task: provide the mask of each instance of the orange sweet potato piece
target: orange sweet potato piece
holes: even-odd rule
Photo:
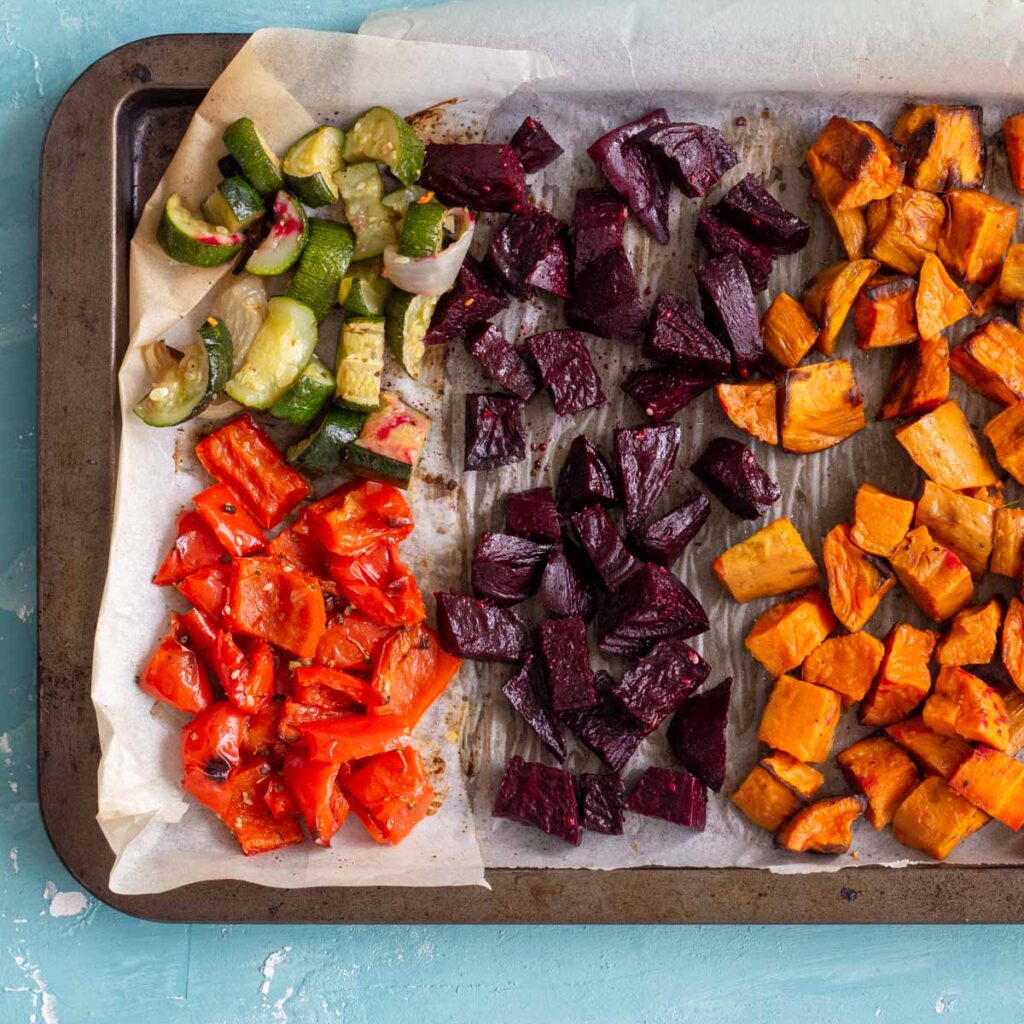
[[[765,829],[774,832],[801,806],[800,797],[760,765],[756,764],[732,796],[732,801],[752,822]]]
[[[1020,483],[1024,483],[1024,400],[1014,403],[992,418],[983,429],[983,433],[992,445],[999,465]]]
[[[909,752],[926,773],[948,779],[971,751],[970,745],[958,737],[941,735],[928,727],[921,716],[916,716],[888,726],[885,731],[892,739]]]
[[[1019,691],[1024,692],[1024,604],[1017,597],[1011,597],[1003,623],[1000,653],[1002,663],[1012,681]]]
[[[762,759],[759,764],[798,796],[805,800],[810,799],[821,789],[825,781],[824,775],[812,766],[796,759],[784,751],[776,750],[769,756]]]
[[[968,496],[987,503],[996,509],[1005,505],[1005,485],[1001,480],[996,483],[984,486],[965,489],[961,492]]]
[[[882,735],[874,735],[859,741],[841,751],[836,759],[851,787],[861,793],[867,800],[867,819],[876,830],[881,830],[891,821],[898,807],[920,781],[917,768],[907,753],[891,740]]]
[[[912,523],[915,507],[913,502],[893,496],[868,483],[862,483],[856,493],[854,503],[854,520],[850,534],[852,541],[866,553],[888,558],[905,537]]]
[[[776,445],[778,441],[776,386],[773,381],[732,384],[720,384],[716,386],[716,395],[723,412],[736,427],[770,445]]]
[[[838,693],[786,674],[777,679],[767,702],[758,730],[758,739],[772,747],[785,751],[799,761],[818,763],[827,760],[841,712],[841,701]]]
[[[927,527],[920,526],[910,532],[889,561],[901,583],[923,612],[939,623],[952,616],[971,600],[973,593],[973,581],[969,570],[955,553],[932,538]]]
[[[734,599],[741,604],[761,597],[776,596],[795,590],[814,586],[820,577],[818,567],[800,535],[788,518],[783,517],[758,531],[746,539],[723,552],[712,564],[712,571],[721,584],[727,588]]]
[[[993,544],[990,569],[993,573],[1018,579],[1024,569],[1024,508],[996,507],[993,514]]]
[[[985,573],[993,543],[994,508],[988,503],[927,480],[924,485],[921,497],[917,503],[914,522],[916,526],[926,526],[934,539],[952,550],[968,568],[976,579],[980,579]]]
[[[763,343],[767,353],[783,367],[790,368],[796,366],[813,346],[818,337],[818,327],[798,301],[786,293],[780,293],[771,303],[762,320]]]
[[[1009,246],[1003,261],[998,278],[993,282],[996,293],[995,301],[1007,304],[1024,300],[1024,243],[1014,243]]]
[[[935,660],[940,665],[984,665],[990,663],[995,655],[1003,613],[1001,599],[994,597],[984,604],[964,608],[954,616],[949,632],[939,641],[935,653]]]
[[[1016,831],[1024,824],[1024,764],[996,750],[979,745],[960,765],[949,780],[950,787],[982,811]]]
[[[1007,155],[1011,179],[1018,192],[1024,194],[1024,113],[1010,115],[1004,121],[1002,127],[1002,134]]]
[[[780,676],[801,664],[804,660],[836,627],[836,621],[823,594],[818,589],[812,589],[800,597],[774,605],[759,617],[745,639],[746,649],[774,676]]]
[[[989,283],[996,275],[1012,238],[1018,215],[1015,208],[979,190],[952,190],[945,195],[947,213],[935,252],[946,267],[967,283]]]
[[[802,667],[802,676],[805,680],[828,688],[840,694],[845,705],[860,700],[866,695],[879,669],[884,655],[884,646],[881,641],[867,633],[860,631],[827,639],[808,656]]]
[[[998,692],[978,677],[957,666],[943,666],[939,671],[934,691],[923,704],[922,715],[925,724],[939,734],[960,737],[970,742],[980,742],[999,750],[1005,750],[1009,740],[1009,721],[1005,706]]]
[[[885,594],[895,586],[895,577],[884,561],[863,551],[852,541],[848,524],[836,524],[823,540],[822,552],[827,581],[828,596],[835,616],[850,632],[856,632],[864,627],[871,618]]]
[[[782,446],[787,452],[810,453],[830,448],[863,429],[865,422],[863,398],[850,363],[843,358],[794,368],[787,371],[783,380],[779,404],[779,427]]]
[[[894,436],[926,475],[936,482],[953,490],[957,490],[994,484],[998,479],[990,464],[982,453],[977,440],[962,410],[956,400],[951,399],[912,422],[894,430]],[[987,435],[993,419],[985,429]]]
[[[965,292],[953,282],[941,261],[936,255],[930,253],[925,258],[921,267],[915,302],[915,312],[918,331],[922,337],[934,337],[972,312],[972,304]]]
[[[867,249],[871,256],[887,266],[904,274],[916,274],[925,256],[934,252],[946,213],[945,206],[940,197],[901,184],[888,198],[871,203],[866,209]]]
[[[877,272],[879,265],[878,261],[871,259],[842,260],[819,272],[806,287],[801,296],[801,303],[805,309],[821,326],[816,342],[818,349],[827,356],[833,353],[839,333],[855,300],[863,285]]]
[[[866,802],[862,796],[847,796],[821,800],[798,812],[777,832],[776,843],[781,848],[797,853],[811,852],[825,854],[841,854],[847,852],[852,840],[852,823],[865,812]]]
[[[911,347],[902,350],[892,367],[878,419],[883,420],[914,415],[935,409],[948,399],[950,385],[948,340],[942,335],[931,338],[921,338]]]
[[[937,638],[935,633],[917,629],[906,624],[897,624],[891,629],[884,642],[885,651],[879,671],[871,690],[860,706],[859,719],[863,725],[884,726],[898,722],[907,717],[927,695],[931,688],[930,659]]]
[[[852,260],[862,258],[866,253],[868,229],[867,219],[865,215],[865,208],[861,207],[839,210],[821,198],[816,187],[812,186],[812,193],[821,203],[838,238],[842,245],[847,257]]]
[[[944,779],[933,776],[923,780],[900,805],[892,819],[893,835],[903,845],[922,851],[937,860],[944,860],[958,844],[976,832],[990,821],[990,817],[952,790]]]
[[[902,182],[904,165],[900,152],[875,125],[834,115],[806,152],[806,161],[814,179],[816,190],[823,201],[840,211],[862,207],[873,200],[881,199],[891,194]]]
[[[970,189],[979,188],[983,182],[985,167],[985,147],[982,131],[982,110],[980,106],[966,105],[908,104],[899,115],[891,136],[902,149],[906,162],[905,181],[914,187],[937,193],[959,188]]]
[[[862,288],[854,303],[855,342],[860,350],[868,350],[906,344],[917,339],[918,331],[916,323],[915,300],[918,285],[915,278],[908,276],[875,276]]]
[[[1024,397],[1024,333],[1002,317],[997,317],[988,321],[966,338],[963,343],[952,352],[950,359],[950,369],[981,394],[1005,406],[1009,406]]]
[[[1009,721],[1008,742],[1004,752],[1009,756],[1015,757],[1024,747],[1024,694],[1015,689],[1007,688],[1001,692]]]

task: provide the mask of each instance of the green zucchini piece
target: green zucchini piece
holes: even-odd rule
[[[276,401],[270,409],[271,415],[301,426],[305,426],[312,422],[334,392],[336,382],[334,374],[314,354],[295,382],[281,398]]]
[[[439,253],[443,245],[446,209],[444,205],[433,199],[426,200],[420,199],[409,206],[404,217],[399,243],[399,255],[413,259],[425,258]]]
[[[310,477],[320,476],[338,469],[348,447],[358,436],[366,419],[366,413],[344,408],[335,407],[328,409],[317,428],[308,436],[288,448],[285,460]]]
[[[417,295],[394,289],[388,299],[385,310],[387,343],[393,354],[411,378],[419,379],[425,349],[424,339],[438,301],[436,296]]]
[[[345,158],[347,162],[370,161],[384,163],[403,184],[407,186],[415,182],[421,173],[424,159],[424,146],[410,125],[393,111],[379,106],[370,109],[355,122],[346,137]]]
[[[223,142],[240,167],[245,178],[262,195],[268,197],[273,195],[284,186],[281,159],[272,151],[251,119],[244,116],[228,127],[223,134]]]
[[[382,392],[380,408],[369,414],[358,438],[348,446],[345,458],[347,466],[355,475],[407,488],[420,457],[431,427],[431,418],[408,405],[395,392]]]
[[[213,267],[229,261],[240,251],[244,238],[242,234],[205,221],[188,211],[179,195],[171,194],[167,200],[157,232],[157,239],[166,254],[177,262],[200,267]]]
[[[338,350],[335,402],[345,407],[360,410],[369,410],[377,408],[379,401],[385,342],[385,322],[383,317],[357,317],[346,320],[342,326]]]
[[[349,165],[334,176],[344,204],[346,218],[354,231],[356,238],[354,258],[358,260],[381,255],[386,246],[398,243],[397,215],[382,204],[383,184],[376,163],[363,162]]]
[[[391,192],[383,197],[382,204],[386,207],[393,210],[402,217],[410,205],[427,194],[427,190],[417,185],[411,185]]]
[[[392,283],[382,276],[382,264],[380,258],[352,262],[340,285],[338,297],[340,305],[348,312],[357,316],[383,316],[386,301],[392,289]]]
[[[223,180],[202,205],[203,216],[212,223],[236,232],[243,231],[265,215],[265,207],[261,196],[243,177],[233,176]]]
[[[283,173],[288,189],[309,207],[316,207],[332,204],[338,200],[339,192],[334,176],[343,166],[344,134],[341,129],[331,126],[322,126],[312,130],[293,144],[286,154],[283,163]]]
[[[274,220],[267,236],[244,264],[247,271],[258,276],[272,276],[284,273],[297,262],[306,244],[309,232],[307,215],[301,203],[287,192],[281,189],[275,196],[273,206]]]
[[[310,218],[308,240],[300,258],[297,270],[288,290],[288,295],[307,305],[315,313],[318,324],[324,320],[337,300],[339,286],[351,262],[354,248],[354,237],[350,228],[336,222],[318,218]]]
[[[242,366],[227,383],[224,391],[239,404],[254,409],[269,409],[289,390],[311,359],[318,341],[317,321],[313,311],[301,302],[286,295],[269,299],[267,317],[251,344]]]

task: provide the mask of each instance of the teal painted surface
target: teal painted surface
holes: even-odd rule
[[[377,4],[234,3],[50,0],[0,0],[0,322],[0,675],[0,1024],[77,1024],[82,1021],[206,1024],[411,1021],[564,1021],[568,1024],[705,1021],[853,1022],[887,1020],[908,1024],[940,1018],[1000,1022],[1021,1019],[1024,931],[1008,928],[426,928],[184,927],[136,922],[90,900],[63,870],[46,841],[35,800],[34,417],[37,160],[46,123],[62,93],[80,71],[105,52],[132,39],[163,32],[249,30],[270,23],[351,29]]]

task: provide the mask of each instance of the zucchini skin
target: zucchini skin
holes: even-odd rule
[[[317,428],[308,436],[290,447],[286,454],[287,461],[305,474],[312,477],[320,476],[338,469],[351,443],[359,436],[366,419],[366,413],[338,407],[328,409]]]
[[[333,394],[335,387],[335,377],[320,360],[314,355],[293,385],[274,404],[269,410],[272,416],[300,426],[306,426],[312,422]]]
[[[241,170],[242,174],[261,195],[268,198],[284,187],[279,158],[270,151],[253,121],[246,116],[237,120],[226,129],[222,137],[224,144]]]
[[[354,236],[350,228],[333,221],[310,217],[308,238],[287,294],[308,306],[314,313],[318,323],[322,323],[337,301],[339,286],[352,260],[355,244]]]

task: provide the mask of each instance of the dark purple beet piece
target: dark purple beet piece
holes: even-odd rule
[[[730,254],[712,259],[701,266],[696,272],[706,324],[721,338],[731,346],[737,375],[746,378],[764,356],[757,304],[745,269],[737,256]]]
[[[476,661],[514,663],[523,661],[529,655],[531,644],[530,629],[527,623],[513,611],[497,607],[472,597],[455,593],[436,592],[438,634],[441,647],[450,654]]]
[[[758,463],[752,451],[738,440],[721,437],[710,440],[704,452],[691,468],[696,475],[727,508],[744,519],[752,520],[764,515],[781,496],[781,489],[767,474]]]
[[[511,534],[485,532],[481,536],[472,560],[471,583],[477,596],[503,606],[519,603],[536,593],[548,552],[548,546]]]
[[[587,620],[592,616],[594,608],[594,595],[589,585],[581,566],[577,564],[578,555],[570,548],[559,547],[551,550],[542,574],[537,598],[542,606],[550,615],[561,618],[579,618]]]
[[[626,800],[626,810],[646,816],[658,818],[699,831],[705,830],[707,798],[706,791],[699,780],[685,771],[653,766],[646,769],[635,787]]]
[[[576,195],[573,219],[574,233],[574,272],[577,276],[592,262],[612,251],[622,248],[624,226],[628,213],[626,205],[613,190],[606,188],[591,188],[579,190]]]
[[[506,521],[508,530],[512,533],[532,540],[558,542],[562,536],[554,498],[551,487],[540,487],[532,489],[510,493],[505,496]]]
[[[538,385],[529,367],[521,356],[496,325],[489,323],[481,323],[470,328],[466,337],[469,352],[480,362],[487,375],[510,393],[525,401],[529,400],[536,392]]]
[[[787,254],[799,251],[808,243],[810,231],[810,225],[782,206],[753,175],[748,174],[722,197],[712,208],[714,215],[733,226],[749,239],[779,254]]]
[[[525,181],[523,167],[514,149],[506,144],[449,144],[427,143],[423,169],[418,183],[424,188],[433,191],[442,202],[451,206],[465,206],[478,211],[516,212],[525,206]]]
[[[637,138],[636,144],[646,146],[656,153],[683,193],[690,198],[703,197],[719,180],[724,172],[739,163],[737,153],[717,129],[695,123],[671,123],[650,127]]]
[[[526,279],[538,265],[556,251],[556,260],[560,259],[567,279],[568,272],[567,225],[547,211],[530,205],[521,213],[511,215],[493,235],[486,259],[487,266],[510,294],[525,300],[533,294],[533,288]]]
[[[710,516],[710,501],[702,492],[696,491],[669,513],[640,530],[634,537],[639,551],[647,560],[655,562],[670,569]]]
[[[574,281],[572,298],[566,306],[566,319],[571,325],[603,337],[627,341],[635,340],[641,335],[646,317],[632,267],[624,250],[615,249],[588,264]]]
[[[678,637],[671,637],[658,642],[648,654],[631,667],[611,691],[611,696],[624,711],[649,731],[656,729],[663,719],[678,709],[692,692],[702,685],[710,673],[710,666],[695,650]]]
[[[604,508],[595,504],[571,516],[572,526],[594,569],[606,590],[614,591],[640,571],[642,565],[625,546],[618,532]]]
[[[531,286],[566,299],[570,298],[572,293],[571,276],[571,262],[568,242],[564,236],[556,236],[550,243],[545,253],[525,277],[526,283]]]
[[[642,353],[648,358],[677,365],[716,378],[728,376],[732,368],[732,357],[728,348],[710,331],[693,305],[678,296],[666,293],[658,296],[648,327]]]
[[[637,402],[648,416],[656,423],[661,423],[670,418],[714,385],[715,379],[691,370],[679,368],[641,368],[630,373],[621,386],[623,391]]]
[[[720,791],[724,783],[726,768],[728,714],[732,689],[732,678],[727,678],[717,686],[686,701],[677,712],[668,729],[667,736],[672,750],[679,762],[705,785],[716,792]]]
[[[529,115],[524,120],[511,139],[509,144],[519,158],[525,172],[530,175],[544,168],[564,152],[563,148],[555,141],[540,122]]]
[[[599,701],[594,685],[594,673],[590,664],[585,623],[579,617],[541,621],[538,626],[539,643],[554,708],[558,712],[594,706]]]
[[[718,218],[708,211],[702,211],[697,218],[696,234],[713,257],[733,254],[739,258],[747,273],[753,292],[758,293],[767,288],[775,257],[771,251],[748,238],[738,230]]]
[[[604,671],[596,674],[595,685],[601,701],[594,707],[565,713],[561,717],[574,735],[600,758],[613,771],[620,771],[632,756],[647,734],[645,730],[621,711],[610,698],[609,692],[615,681]]]
[[[543,744],[559,762],[564,762],[566,755],[566,747],[560,724],[553,710],[539,657],[531,654],[527,658],[521,670],[504,684],[502,691],[516,710],[534,731]]]
[[[624,784],[618,771],[604,774],[582,773],[577,778],[577,783],[582,823],[584,830],[610,835],[619,835],[623,834],[625,789]]]
[[[524,401],[508,396],[476,393],[466,395],[464,470],[469,471],[490,469],[522,461],[526,456],[526,434],[523,419]]]
[[[446,343],[463,334],[474,325],[489,320],[509,305],[509,299],[478,261],[467,255],[462,265],[454,286],[440,298],[423,343],[429,345]]]
[[[591,504],[614,505],[617,499],[616,491],[608,464],[590,439],[584,435],[578,435],[571,443],[567,457],[558,477],[556,492],[559,509],[565,514],[577,511]]]
[[[625,523],[628,531],[633,532],[642,527],[651,509],[667,488],[678,455],[681,439],[681,426],[677,423],[615,429],[614,435],[614,449],[625,508]]]
[[[582,335],[575,330],[553,330],[532,335],[526,342],[527,348],[537,366],[544,385],[548,388],[555,411],[560,415],[573,415],[586,409],[603,405],[606,400],[600,379]]]
[[[582,829],[573,777],[568,771],[536,762],[527,762],[517,755],[510,759],[499,787],[492,816],[510,819],[536,828],[578,846],[582,840]]]
[[[709,624],[706,612],[700,602],[674,574],[663,567],[647,563],[622,589],[610,595],[598,614],[597,623],[598,648],[604,653],[635,657],[641,655],[660,639],[671,636],[690,637],[707,631]]]
[[[658,108],[631,122],[618,126],[598,139],[587,149],[587,153],[612,185],[626,200],[633,212],[656,241],[664,245],[668,240],[669,183],[657,158],[651,149],[643,145],[630,144],[630,140],[654,125],[666,123],[668,119],[666,112]]]

